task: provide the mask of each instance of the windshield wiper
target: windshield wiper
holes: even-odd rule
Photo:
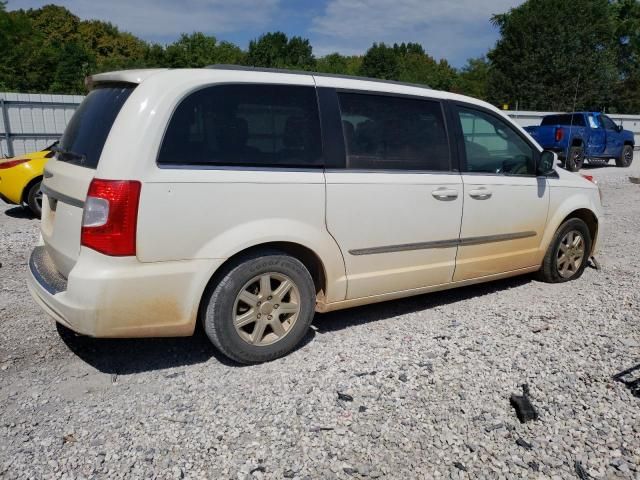
[[[81,165],[85,163],[86,159],[86,155],[71,151],[65,149],[58,145],[51,145],[51,150],[59,154],[63,157],[67,157],[71,160],[77,160]],[[66,159],[62,158],[60,159],[64,161]]]

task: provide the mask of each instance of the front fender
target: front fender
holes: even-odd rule
[[[556,232],[565,219],[569,217],[575,212],[579,210],[588,210],[594,214],[598,223],[598,237],[601,231],[602,208],[599,201],[599,196],[597,190],[592,188],[581,188],[557,186],[550,186],[550,207],[546,230],[541,243],[541,260],[547,250]],[[593,239],[592,251],[595,249],[597,238]]]

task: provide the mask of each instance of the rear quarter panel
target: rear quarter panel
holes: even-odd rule
[[[107,139],[96,174],[98,178],[121,180],[133,179],[142,181],[137,234],[138,259],[143,262],[184,261],[195,259],[225,259],[247,248],[274,241],[297,243],[312,250],[323,262],[327,283],[331,288],[325,294],[327,301],[343,300],[347,292],[344,264],[339,248],[326,229],[325,218],[325,184],[323,170],[215,168],[159,168],[156,159],[166,127],[176,106],[191,92],[211,85],[229,83],[264,83],[314,86],[313,77],[300,75],[199,69],[185,70],[165,71],[149,77],[134,90],[120,112]]]
[[[137,255],[140,261],[147,262],[199,259],[226,259],[248,248],[271,242],[289,242],[301,245],[313,251],[322,260],[328,285],[325,294],[327,301],[343,300],[346,293],[346,278],[342,255],[337,245],[326,229],[325,220],[325,190],[323,171],[191,170],[159,169],[152,182],[144,182],[141,194],[138,225]]]

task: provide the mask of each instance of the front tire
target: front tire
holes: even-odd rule
[[[538,274],[539,279],[548,283],[559,283],[577,279],[581,276],[588,262],[592,246],[592,239],[588,227],[582,219],[572,218],[562,224],[556,232],[546,253],[540,270]]]
[[[313,318],[315,307],[315,287],[309,271],[300,261],[279,251],[264,251],[242,257],[227,268],[218,282],[206,294],[203,313],[203,320],[206,333],[216,348],[226,356],[239,363],[250,364],[270,361],[285,355],[294,349],[306,335]]]
[[[41,216],[42,210],[42,201],[43,195],[41,189],[42,180],[37,180],[29,189],[27,193],[27,204],[32,213],[38,218],[42,217]]]
[[[582,146],[572,146],[569,150],[568,155],[565,162],[566,169],[572,172],[577,172],[582,168],[584,161],[584,150]]]
[[[633,147],[630,145],[624,145],[620,157],[616,158],[616,163],[617,167],[628,167],[632,164],[633,158]]]

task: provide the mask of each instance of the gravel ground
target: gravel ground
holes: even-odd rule
[[[561,285],[549,285],[524,277],[318,316],[304,345],[286,358],[258,366],[237,367],[218,355],[201,333],[190,339],[98,340],[58,334],[54,323],[32,302],[25,285],[26,257],[38,234],[38,223],[19,208],[0,203],[0,342],[0,477],[9,478],[290,478],[580,478],[640,478],[640,398],[612,375],[640,364],[640,185],[632,185],[626,177],[640,174],[640,158],[632,168],[623,170],[614,167],[588,168],[602,183],[606,215],[606,233],[600,244],[601,272],[589,268],[580,280]],[[540,419],[520,425],[508,398],[518,393],[526,382]]]

